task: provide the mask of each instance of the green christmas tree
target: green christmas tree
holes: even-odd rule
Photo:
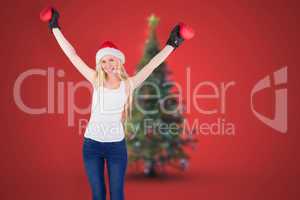
[[[126,130],[130,136],[128,140],[129,164],[142,162],[143,170],[144,174],[148,176],[155,176],[159,174],[158,172],[164,170],[166,165],[175,167],[181,170],[187,169],[188,165],[189,157],[184,148],[186,146],[190,146],[194,148],[197,141],[191,133],[183,134],[184,117],[182,116],[183,106],[179,105],[177,97],[171,91],[173,84],[166,84],[171,83],[167,78],[171,72],[167,70],[166,62],[159,65],[137,90],[134,91],[133,105],[132,112],[132,117],[130,121],[126,123]],[[148,37],[145,43],[144,53],[143,57],[137,67],[136,71],[141,70],[160,50],[159,43],[156,36],[156,30],[159,20],[153,13],[148,19]],[[163,125],[167,128],[160,127],[156,125]],[[153,88],[155,84],[159,90]],[[149,98],[145,98],[148,94]],[[143,98],[138,97],[143,96]]]

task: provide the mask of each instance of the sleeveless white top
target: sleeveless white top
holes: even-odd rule
[[[92,139],[101,142],[112,142],[121,141],[125,137],[124,128],[121,120],[122,118],[122,114],[127,97],[125,87],[125,82],[122,80],[118,89],[112,89],[106,88],[101,86],[97,88],[93,87],[92,103],[91,112],[90,118],[86,129],[84,135],[84,137]]]

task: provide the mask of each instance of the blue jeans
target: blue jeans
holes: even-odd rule
[[[112,142],[101,142],[90,139],[84,137],[83,147],[82,151],[84,163],[85,170],[88,178],[89,183],[92,193],[92,200],[106,200],[106,190],[104,174],[105,162],[106,161],[108,172],[109,177],[110,199],[113,200],[124,200],[124,184],[125,176],[127,165],[127,158],[128,160],[126,142],[125,137],[122,141]]]

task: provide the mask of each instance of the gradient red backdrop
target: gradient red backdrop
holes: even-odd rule
[[[147,17],[153,13],[160,18],[157,34],[162,46],[168,37],[170,29],[179,21],[184,21],[195,29],[196,37],[186,42],[167,58],[168,66],[173,73],[171,79],[178,82],[186,89],[186,68],[191,68],[191,91],[202,81],[211,81],[217,85],[234,81],[235,85],[229,89],[226,98],[226,113],[207,116],[199,113],[193,108],[186,116],[190,122],[198,118],[201,122],[211,122],[221,117],[235,125],[235,136],[198,135],[199,141],[195,151],[189,151],[191,156],[190,166],[187,172],[173,172],[166,178],[150,180],[130,175],[134,168],[129,168],[126,184],[126,198],[131,200],[138,199],[290,199],[299,199],[299,138],[299,125],[297,117],[299,97],[298,93],[299,41],[299,7],[296,1],[199,1],[195,0],[177,1],[166,0],[158,1],[33,1],[19,1],[13,0],[4,2],[1,8],[1,55],[2,67],[1,90],[1,125],[2,130],[1,159],[1,199],[74,199],[89,199],[90,195],[87,179],[84,172],[81,154],[82,136],[78,134],[78,126],[67,127],[67,113],[32,115],[23,112],[16,104],[13,95],[13,90],[16,79],[24,71],[34,68],[46,69],[50,67],[64,70],[66,76],[55,79],[66,83],[70,81],[78,82],[84,79],[71,64],[59,47],[54,37],[49,33],[47,25],[39,20],[39,11],[47,5],[52,4],[60,11],[62,32],[75,48],[77,52],[90,66],[94,68],[95,54],[100,44],[105,40],[112,40],[125,52],[127,60],[125,66],[129,73],[133,75],[136,65],[140,60],[147,33]],[[257,81],[284,66],[288,66],[288,132],[283,134],[265,125],[254,116],[250,108],[250,91]],[[27,79],[22,86],[22,97],[27,104],[36,107],[47,106],[47,83],[44,76]],[[266,115],[273,116],[273,92],[270,90],[256,99],[258,109]],[[76,104],[84,108],[90,103],[90,93],[83,89],[76,92]],[[88,119],[89,115],[77,115],[75,117],[75,124],[80,118]],[[210,101],[207,105],[216,106],[219,102]]]

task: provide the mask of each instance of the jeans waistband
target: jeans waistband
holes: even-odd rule
[[[124,143],[126,141],[125,137],[120,141],[105,142],[97,141],[93,139],[85,137],[84,136],[84,141],[92,142],[92,143],[107,144],[111,144]]]

